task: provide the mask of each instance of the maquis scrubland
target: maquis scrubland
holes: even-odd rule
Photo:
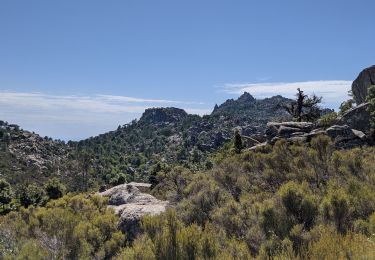
[[[375,65],[363,70],[353,82],[348,98],[337,112],[321,107],[322,97],[306,95],[302,89],[296,89],[296,98],[292,99],[276,96],[260,100],[248,93],[215,106],[211,114],[203,116],[191,115],[178,108],[148,108],[139,120],[119,126],[116,130],[78,142],[53,140],[22,129],[16,125],[0,120],[0,259],[252,259],[375,259]]]

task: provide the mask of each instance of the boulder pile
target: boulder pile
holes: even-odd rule
[[[284,122],[280,123],[272,122],[267,123],[266,136],[267,141],[263,145],[267,143],[272,144],[281,139],[285,139],[291,143],[302,142],[309,142],[314,137],[321,135],[325,135],[331,137],[338,148],[349,148],[357,146],[367,144],[367,137],[365,133],[359,130],[351,128],[351,127],[345,124],[343,125],[334,125],[326,129],[322,128],[313,128],[316,126],[312,123],[304,122]]]

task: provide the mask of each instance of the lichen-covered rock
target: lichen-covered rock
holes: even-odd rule
[[[363,132],[357,129],[353,129],[353,128],[345,124],[339,125],[333,125],[327,129],[319,128],[314,129],[315,125],[313,123],[303,122],[283,122],[279,123],[273,122],[269,122],[267,125],[266,135],[267,141],[266,143],[273,145],[278,141],[283,139],[288,141],[290,143],[300,143],[309,142],[315,137],[322,135],[326,135],[332,138],[334,143],[337,148],[349,148],[366,144],[368,141],[367,135]],[[254,146],[249,149],[253,150],[258,147]]]
[[[289,141],[287,142],[296,143],[303,143],[307,141],[307,137],[303,135],[299,135],[301,136],[293,136],[287,139]]]
[[[157,201],[159,200],[145,204],[139,203],[131,203],[122,205],[120,210],[118,211],[120,215],[120,221],[119,226],[120,230],[121,230],[127,234],[128,238],[132,239],[140,232],[140,228],[139,223],[142,217],[148,215],[156,215],[161,213],[165,211],[169,203],[165,201]]]
[[[295,133],[301,133],[301,129],[299,128],[290,127],[286,126],[280,126],[280,128],[278,130],[278,135],[281,136],[290,136],[294,134]]]
[[[315,129],[308,133],[304,135],[307,139],[305,139],[309,142],[314,138],[320,135],[326,135],[326,131],[324,129],[318,128],[319,129]]]
[[[359,139],[364,140],[366,139],[366,135],[361,131],[355,129],[351,129],[354,135],[359,138]]]
[[[280,122],[282,123],[274,122],[269,122],[268,124],[267,122],[267,127],[265,133],[268,140],[271,140],[275,137],[288,137],[292,135],[293,133],[300,132],[306,133],[310,132],[313,128],[315,124],[308,122]]]
[[[331,137],[331,138],[342,137],[351,138],[355,137],[351,129],[348,125],[333,125],[326,130],[327,135]]]
[[[149,194],[141,192],[136,186],[141,187],[149,187],[149,184],[139,183],[130,183],[116,186],[98,194],[102,196],[109,197],[109,207],[113,209],[120,217],[119,228],[126,233],[129,239],[133,239],[139,232],[139,222],[144,215],[154,215],[159,214],[165,211],[169,205],[169,201],[162,201]]]
[[[148,183],[133,182],[129,182],[131,183],[128,183],[128,185],[131,185],[139,189],[140,191],[145,193],[150,192],[151,187],[152,185]]]
[[[268,144],[268,142],[262,142],[264,143],[260,143],[253,146],[248,149],[251,151],[253,151],[267,146]]]
[[[363,132],[368,133],[370,130],[371,125],[370,122],[370,112],[368,111],[369,103],[364,103],[349,110],[337,120],[337,124],[342,125],[348,125],[350,128],[362,131]]]
[[[354,99],[358,105],[366,101],[366,98],[368,93],[368,89],[370,85],[375,85],[375,65],[372,66],[367,68],[361,71],[357,78],[353,81],[352,86],[352,91]]]

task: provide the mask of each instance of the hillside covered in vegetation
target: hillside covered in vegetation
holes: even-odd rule
[[[153,108],[146,110],[141,118],[114,131],[78,142],[65,142],[42,137],[5,122],[0,123],[1,156],[0,167],[0,259],[234,259],[375,259],[375,86],[361,73],[352,86],[353,97],[342,104],[339,113],[319,107],[321,97],[307,95],[298,88],[295,101],[278,96],[258,101],[246,92],[236,100],[229,100],[214,109],[211,115],[199,117],[176,108]],[[359,102],[358,95],[366,97]],[[150,183],[133,182],[142,180]]]
[[[197,169],[205,169],[211,167],[211,162],[207,159],[209,154],[217,150],[224,144],[231,140],[235,129],[239,129],[245,136],[257,136],[262,140],[266,125],[268,121],[285,119],[289,117],[281,105],[290,102],[291,100],[278,96],[262,100],[257,100],[246,92],[236,100],[232,99],[215,108],[212,114],[201,117],[196,115],[189,115],[184,110],[176,108],[155,108],[147,109],[139,120],[118,127],[118,129],[101,135],[77,142],[66,142],[45,137],[23,130],[19,126],[1,122],[0,127],[0,151],[1,155],[0,166],[0,174],[10,183],[18,186],[28,183],[36,182],[41,184],[51,177],[56,177],[66,184],[70,191],[86,190],[86,188],[97,189],[101,186],[109,186],[132,181],[148,181],[149,176],[162,165],[183,165]]]
[[[158,197],[169,200],[174,206],[161,216],[147,217],[142,220],[140,235],[132,243],[126,242],[126,234],[119,233],[116,227],[117,217],[105,208],[105,201],[96,195],[68,195],[60,199],[50,201],[46,206],[39,208],[30,207],[17,212],[12,212],[2,218],[0,223],[0,249],[3,256],[11,259],[15,256],[34,256],[42,259],[59,258],[90,258],[107,259],[115,255],[118,259],[243,259],[276,257],[280,259],[290,258],[331,259],[359,258],[370,259],[374,257],[375,245],[373,235],[375,231],[375,151],[373,147],[336,151],[330,138],[321,136],[313,140],[310,145],[291,145],[284,141],[279,141],[273,146],[264,147],[260,150],[244,152],[240,154],[233,153],[229,146],[211,156],[215,166],[210,170],[193,172],[189,169],[179,166],[161,171],[158,175],[159,183],[151,192]]]

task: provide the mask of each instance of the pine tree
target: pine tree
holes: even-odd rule
[[[0,205],[2,210],[0,211],[3,211],[5,207],[5,205],[9,204],[11,201],[13,196],[13,192],[12,191],[11,186],[7,181],[3,180],[0,179]]]
[[[298,91],[296,95],[296,100],[291,103],[291,104],[281,106],[293,117],[293,119],[299,122],[306,121],[313,121],[317,120],[320,116],[321,111],[319,107],[318,106],[319,103],[321,103],[322,97],[317,97],[319,96],[314,95],[310,97],[304,93],[299,87],[297,90]]]
[[[78,154],[78,160],[80,168],[81,168],[82,176],[83,191],[87,191],[88,189],[89,176],[89,172],[92,166],[92,154],[87,151],[79,151]]]
[[[242,149],[243,149],[243,145],[242,138],[238,130],[236,130],[234,137],[234,148],[236,153],[241,153]]]
[[[151,184],[151,189],[152,189],[158,184],[159,184],[158,174],[162,169],[161,165],[159,164],[161,163],[157,163],[151,171],[150,175],[148,179],[150,184]]]
[[[49,199],[57,199],[63,196],[64,196],[66,190],[65,186],[61,183],[59,179],[55,178],[52,178],[51,180],[50,178],[44,186],[44,188],[46,192]]]

